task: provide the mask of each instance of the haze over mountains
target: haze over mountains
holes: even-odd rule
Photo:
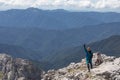
[[[57,51],[62,49],[71,47],[78,46],[84,43],[91,43],[89,42],[100,40],[104,38],[108,37],[112,35],[115,35],[120,34],[119,29],[120,31],[120,26],[119,28],[120,23],[110,23],[108,24],[102,24],[94,26],[89,26],[81,28],[65,30],[44,30],[37,28],[11,28],[1,27],[0,30],[0,43],[13,45],[17,45],[22,47],[25,48],[30,49],[34,51],[37,51],[41,55],[45,56],[50,53],[57,52]]]
[[[32,59],[34,60],[34,58],[38,58],[37,53],[36,52],[31,50],[25,49],[22,47],[14,45],[2,44],[0,44],[0,53],[3,53],[10,54],[15,57],[19,57],[23,58]],[[26,54],[27,54],[27,55],[26,56]],[[35,54],[36,54],[36,55],[35,56]],[[40,56],[39,57],[40,59]]]
[[[110,12],[106,13],[92,12],[71,12],[63,10],[60,9],[51,11],[52,10],[42,10],[35,8],[27,8],[29,9],[21,10],[23,9],[19,10],[15,9],[6,11],[0,11],[0,26],[9,27],[37,27],[45,29],[65,29],[74,28],[78,28],[88,25],[94,25],[104,23],[116,22],[120,22],[120,14],[118,13]]]
[[[109,37],[110,36],[115,35],[119,35],[120,33],[120,13],[109,12],[105,13],[93,12],[70,12],[63,10],[52,10],[54,11],[46,10],[41,10],[33,8],[28,8],[30,9],[20,10],[15,9],[6,11],[0,11],[0,44],[6,45],[6,46],[7,47],[3,48],[0,45],[0,49],[3,53],[6,50],[8,50],[10,55],[11,54],[15,57],[21,57],[39,61],[46,64],[47,69],[52,68],[57,68],[62,67],[68,64],[73,61],[78,61],[83,58],[84,55],[79,54],[79,49],[81,50],[80,48],[75,46],[80,46],[85,43],[89,43],[104,39]],[[105,48],[105,53],[109,52],[109,50]],[[97,42],[94,46],[97,47],[99,46]],[[15,46],[20,48],[18,49],[14,48]],[[11,49],[13,50],[9,50],[9,47],[13,48]],[[116,51],[115,55],[119,55]],[[115,38],[111,38],[112,41]],[[33,56],[28,56],[30,55],[35,55]],[[58,66],[58,62],[59,60],[59,64]],[[7,46],[7,45],[11,45],[9,46]]]

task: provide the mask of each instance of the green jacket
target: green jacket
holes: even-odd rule
[[[85,46],[84,44],[84,50],[86,54],[86,62],[87,64],[92,62],[92,59],[93,55],[92,51],[87,51],[86,47]]]

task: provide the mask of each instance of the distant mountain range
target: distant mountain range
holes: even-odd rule
[[[2,54],[6,53],[4,54],[9,54],[13,56],[14,57],[18,57],[25,58],[33,60],[36,60],[36,58],[40,58],[40,56],[38,57],[36,52],[34,51],[25,49],[22,47],[14,45],[2,44],[0,44],[0,53],[4,53]]]
[[[35,63],[38,64],[39,62],[43,64],[42,66],[46,69],[63,67],[64,64],[64,66],[73,61],[77,62],[78,61],[83,58],[84,54],[79,54],[77,53],[82,53],[80,47],[82,45],[87,42],[87,44],[107,38],[113,35],[120,35],[120,13],[116,13],[110,12],[106,13],[92,12],[71,12],[63,10],[41,10],[34,8],[30,8],[23,10],[19,10],[15,9],[6,11],[0,11],[0,45],[0,52],[7,53],[15,57],[16,57],[28,58],[34,61],[40,61]],[[103,49],[103,52],[107,53],[111,52],[106,47],[104,51]],[[115,53],[113,54],[118,55],[117,49]],[[98,46],[100,44],[96,45],[98,44],[94,45],[94,46]],[[97,47],[98,50],[100,48],[98,47]],[[78,46],[79,46],[79,47],[75,47]],[[59,66],[58,64],[59,61]],[[96,51],[96,47],[95,48]]]
[[[2,44],[17,45],[22,47],[25,48],[35,51],[41,56],[42,54],[43,58],[44,58],[48,56],[50,55],[48,54],[52,54],[62,49],[69,48],[69,47],[73,47],[81,45],[84,43],[88,43],[99,40],[106,38],[110,36],[120,34],[120,26],[119,28],[120,23],[118,22],[114,23],[111,23],[103,24],[92,26],[86,26],[86,27],[70,29],[66,30],[45,30],[37,28],[16,28],[0,27],[0,43]],[[41,57],[40,60],[42,59]]]
[[[6,11],[0,11],[0,26],[9,27],[38,27],[44,29],[65,29],[74,28],[78,28],[88,25],[95,25],[103,23],[118,22],[120,22],[120,13],[116,13],[110,12],[106,13],[92,12],[71,12],[63,10],[42,10],[35,8],[29,8],[24,10],[22,9],[14,9]]]

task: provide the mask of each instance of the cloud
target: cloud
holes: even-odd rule
[[[83,9],[90,10],[103,10],[101,9],[106,10],[104,9],[108,10],[107,9],[113,10],[116,9],[120,9],[120,0],[0,0],[0,9],[4,9],[19,8],[23,8],[34,7],[42,9],[64,9],[71,10],[69,9],[76,10],[85,10]]]
[[[100,0],[94,4],[94,8],[100,9],[103,8],[109,8],[113,9],[116,8],[120,8],[120,0]]]

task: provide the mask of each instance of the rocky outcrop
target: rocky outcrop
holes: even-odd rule
[[[11,56],[4,54],[0,54],[0,76],[2,79],[3,80],[41,80],[41,77],[42,71],[32,64],[32,62],[28,60],[19,58],[12,58]]]
[[[117,58],[113,56],[107,56],[103,54],[102,55],[103,63],[99,65],[96,66],[95,64],[96,58],[96,53],[95,53],[93,58],[93,62],[94,68],[89,73],[87,70],[85,59],[82,59],[82,61],[78,63],[72,63],[68,66],[61,69],[55,70],[49,70],[49,71],[45,73],[41,70],[35,66],[34,66],[32,62],[28,60],[19,58],[14,58],[8,55],[4,54],[0,54],[0,80],[120,80],[120,58]]]
[[[93,61],[94,68],[90,71],[92,72],[89,72],[87,71],[85,59],[84,59],[79,63],[72,63],[68,66],[61,69],[55,70],[50,70],[44,75],[42,80],[120,80],[120,58],[117,58],[113,56],[107,56],[103,54],[102,55],[103,63],[98,66],[95,66],[96,56],[96,54],[94,54]]]

